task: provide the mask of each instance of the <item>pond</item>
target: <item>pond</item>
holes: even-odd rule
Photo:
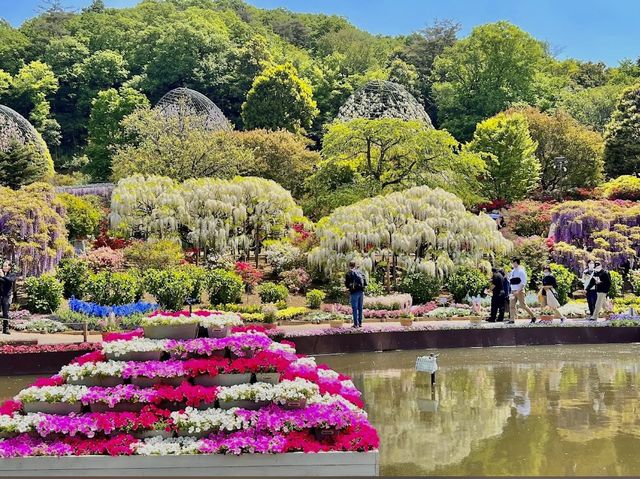
[[[436,385],[432,390],[428,374],[415,372],[415,358],[426,351],[385,352],[322,357],[318,359],[339,371],[353,376],[356,386],[362,391],[368,412],[381,437],[381,475],[557,475],[639,475],[640,468],[640,344],[626,345],[564,346],[441,350]]]
[[[319,359],[337,370],[353,376],[355,384],[363,393],[371,421],[377,427],[381,437],[381,475],[640,475],[640,344],[620,345],[529,347],[441,350],[436,386],[431,387],[428,375],[414,371],[415,358],[427,351],[411,351],[324,356]],[[7,399],[32,382],[34,377],[0,377],[0,399]]]

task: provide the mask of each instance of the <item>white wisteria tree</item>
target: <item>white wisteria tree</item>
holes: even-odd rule
[[[398,270],[423,272],[432,276],[445,277],[461,265],[482,266],[495,255],[507,253],[513,245],[498,232],[495,222],[486,215],[475,215],[467,211],[459,198],[443,190],[422,186],[363,200],[354,204],[336,209],[331,215],[320,220],[316,229],[319,245],[309,253],[309,263],[329,275],[344,269],[350,259],[359,258],[364,270],[370,271],[378,261],[387,262],[387,286],[390,277],[396,280]]]
[[[249,257],[252,251],[257,262],[264,241],[283,236],[290,225],[302,218],[303,214],[289,192],[273,181],[254,177],[237,177],[231,180],[211,178],[190,179],[181,184],[165,177],[136,175],[119,181],[112,196],[112,226],[121,228],[126,233],[146,237],[180,233],[187,242],[209,254],[220,256],[228,255]]]

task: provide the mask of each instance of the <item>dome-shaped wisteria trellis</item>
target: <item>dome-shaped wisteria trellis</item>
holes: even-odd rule
[[[396,118],[404,120],[419,120],[432,127],[431,120],[422,105],[400,84],[388,81],[378,80],[372,80],[353,93],[340,109],[337,119],[341,121],[348,121],[358,118],[370,119],[391,118]]]
[[[194,90],[181,87],[172,90],[165,94],[157,103],[156,108],[163,114],[169,116],[184,114],[202,116],[204,119],[204,124],[205,128],[211,131],[229,131],[233,129],[231,124],[217,105],[206,96]]]
[[[49,157],[48,149],[46,144],[40,135],[27,119],[12,109],[4,105],[0,105],[0,151],[7,151],[12,142],[17,142],[22,145],[32,145],[38,149],[44,157]]]

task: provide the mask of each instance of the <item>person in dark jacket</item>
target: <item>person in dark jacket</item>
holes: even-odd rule
[[[358,269],[355,261],[351,261],[349,264],[350,269],[345,276],[345,287],[349,290],[353,319],[354,322],[353,327],[358,328],[362,327],[364,296],[364,291],[367,285],[367,281],[363,273]]]
[[[10,334],[8,329],[9,323],[9,309],[13,293],[13,289],[16,278],[16,275],[11,272],[12,266],[10,262],[5,261],[0,270],[0,298],[3,322],[2,329],[2,334]]]
[[[587,267],[583,272],[582,279],[583,285],[585,290],[589,313],[589,316],[592,317],[594,312],[597,298],[597,294],[595,282],[593,280],[595,269],[595,261],[589,261]]]
[[[557,289],[558,288],[557,281],[551,270],[550,266],[546,266],[543,270],[542,285],[540,291],[540,295],[542,299],[541,304],[542,309],[547,308],[553,311],[554,315],[559,316],[562,323],[566,319],[559,310],[560,306]]]
[[[600,262],[596,261],[592,280],[596,290],[597,296],[593,314],[589,319],[593,321],[596,321],[610,291],[611,285],[611,277],[609,272],[603,268]]]
[[[492,267],[491,290],[491,308],[489,322],[503,322],[504,318],[506,302],[506,297],[504,291],[504,281],[505,279],[498,269]]]
[[[510,315],[509,305],[511,290],[511,286],[509,278],[504,269],[502,268],[497,271],[503,276],[503,287],[505,306],[505,311],[509,311]]]

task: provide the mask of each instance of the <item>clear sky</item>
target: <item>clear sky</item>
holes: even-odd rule
[[[436,18],[455,20],[463,25],[462,35],[467,34],[473,26],[499,20],[511,21],[540,39],[549,42],[560,58],[573,57],[584,60],[603,61],[613,66],[620,60],[626,58],[637,59],[640,55],[640,0],[248,0],[251,4],[263,8],[285,7],[293,11],[334,14],[344,16],[357,26],[373,33],[390,34],[405,34],[420,29]],[[40,0],[0,0],[0,15],[16,25],[35,14]],[[104,0],[109,7],[135,5],[139,0]],[[89,4],[91,0],[63,0],[64,5],[77,9]]]

